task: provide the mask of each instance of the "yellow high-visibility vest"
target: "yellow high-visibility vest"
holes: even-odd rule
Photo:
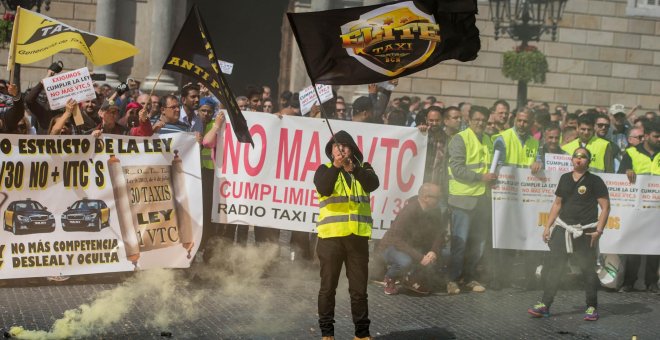
[[[319,238],[341,237],[353,234],[360,236],[370,237],[373,221],[371,215],[370,195],[362,188],[360,183],[350,173],[351,179],[351,183],[350,188],[347,184],[342,173],[340,173],[335,184],[332,195],[328,196],[323,196],[317,193],[319,197],[319,203],[320,211],[317,224],[318,234]],[[328,168],[332,166],[332,163],[325,163]]]
[[[593,136],[586,145],[586,149],[591,153],[591,160],[589,165],[592,172],[605,172],[605,155],[607,147],[610,142],[597,136]],[[571,155],[577,148],[581,146],[579,138],[561,147],[565,152]]]
[[[485,134],[482,135],[481,142],[471,128],[467,128],[457,134],[454,138],[462,138],[464,142],[466,151],[466,168],[480,174],[484,174],[488,172],[490,163],[492,158],[493,145],[490,137]],[[481,181],[470,183],[462,182],[454,178],[450,166],[448,170],[449,176],[449,194],[459,196],[480,196],[486,193],[486,184]]]
[[[634,172],[639,175],[660,175],[660,153],[656,153],[656,154],[652,161],[651,158],[644,154],[640,152],[634,147],[629,147],[626,151],[631,158],[632,159],[633,169]]]
[[[528,136],[524,145],[521,146],[520,139],[512,127],[501,133],[504,142],[506,147],[506,154],[505,165],[520,167],[530,167],[536,160],[539,143],[536,139],[531,136]]]
[[[212,148],[207,148],[202,146],[200,151],[201,155],[201,164],[202,168],[204,168],[212,170],[214,169],[214,163],[212,157],[212,152],[215,150]],[[213,126],[214,122],[210,122],[208,123],[207,123],[204,130],[204,134],[206,134]]]

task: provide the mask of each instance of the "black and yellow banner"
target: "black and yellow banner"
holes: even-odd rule
[[[163,66],[164,69],[184,74],[204,84],[224,105],[229,115],[234,133],[240,142],[253,144],[246,121],[226,80],[220,70],[217,57],[211,44],[211,38],[196,5],[193,6]]]
[[[65,49],[78,49],[95,65],[104,65],[114,63],[137,54],[139,50],[134,46],[124,41],[109,38],[82,31],[43,15],[18,7],[12,38],[12,46],[13,50],[10,54],[10,59],[13,55],[15,63],[26,64],[37,62]]]
[[[413,1],[402,1],[370,6],[306,13],[291,13],[287,14],[311,80],[315,83],[333,85],[344,85],[374,83],[404,76],[430,67],[444,60],[453,59],[464,61],[474,60],[480,48],[479,32],[475,24],[477,9],[476,0],[417,0]]]

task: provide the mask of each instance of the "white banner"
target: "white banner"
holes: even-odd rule
[[[234,65],[233,63],[225,62],[227,61],[218,60],[218,63],[221,69],[221,72],[225,74],[231,75],[233,71],[233,67]]]
[[[558,172],[562,173],[569,172],[573,170],[572,161],[572,156],[565,154],[559,154],[545,153],[545,163],[544,168],[546,172]]]
[[[93,82],[90,76],[88,68],[84,67],[79,69],[68,72],[58,74],[52,77],[43,79],[44,87],[51,109],[58,109],[64,107],[70,97],[80,103],[88,100],[92,100],[96,98],[96,94],[93,87]]]
[[[279,118],[275,115],[255,112],[244,112],[256,147],[236,142],[228,123],[218,140],[217,165],[220,172],[215,180],[213,219],[217,222],[244,224],[311,232],[315,231],[319,207],[313,177],[319,165],[331,162],[325,153],[325,147],[331,136],[324,120],[312,118],[287,116]],[[380,180],[380,188],[371,193],[372,215],[374,219],[373,238],[381,238],[407,199],[415,195],[422,184],[427,137],[414,128],[330,120],[334,132],[345,130],[352,136],[364,154],[364,161],[372,164]]]
[[[310,111],[313,105],[317,104],[318,106],[319,102],[313,87],[309,86],[299,92],[300,109],[302,114],[305,114]],[[317,84],[315,89],[318,91],[322,104],[333,98],[332,90],[332,86],[329,85]]]
[[[497,248],[535,250],[549,250],[542,238],[543,227],[547,221],[550,208],[555,198],[555,190],[562,173],[547,171],[532,176],[530,169],[518,169],[504,166],[500,171],[497,185],[492,189],[493,201],[493,246]],[[660,176],[637,176],[636,184],[630,184],[625,175],[611,174],[597,174],[603,179],[609,190],[611,211],[604,233],[600,240],[600,252],[611,254],[660,254],[660,234],[657,227],[660,216]]]
[[[98,139],[88,136],[42,136],[0,135],[0,210],[2,225],[0,241],[0,279],[62,275],[75,275],[105,272],[130,271],[136,268],[188,267],[201,239],[201,218],[202,214],[199,147],[193,134],[180,133],[146,138],[106,135]]]

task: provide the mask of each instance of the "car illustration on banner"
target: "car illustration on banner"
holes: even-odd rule
[[[42,204],[37,201],[29,199],[24,200],[14,201],[10,203],[4,213],[4,229],[10,231],[16,235],[21,234],[44,233],[49,233],[54,231],[56,226],[54,215],[50,212]]]
[[[101,231],[104,227],[109,226],[109,209],[107,205],[104,201],[95,199],[83,199],[75,202],[70,206],[67,209],[61,216],[62,227],[64,231]]]

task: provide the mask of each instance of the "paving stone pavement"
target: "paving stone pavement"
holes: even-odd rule
[[[372,335],[379,339],[628,339],[635,335],[640,339],[659,339],[660,332],[660,295],[645,292],[619,293],[600,291],[599,298],[601,319],[596,322],[582,321],[584,293],[578,290],[559,291],[550,318],[532,319],[525,310],[538,300],[541,292],[507,289],[482,293],[462,293],[453,297],[439,292],[428,296],[405,294],[385,296],[380,285],[372,284],[368,287]],[[167,339],[160,332],[171,332],[173,339],[320,339],[316,316],[317,272],[315,268],[297,269],[284,262],[269,277],[253,280],[250,284],[254,289],[246,296],[240,289],[234,294],[212,282],[189,286],[176,293],[184,297],[202,293],[203,298],[197,305],[199,314],[192,319],[182,316],[179,322],[163,329],[149,326],[153,314],[152,305],[147,297],[134,302],[130,312],[115,325],[95,332],[89,339]],[[48,330],[65,311],[93,301],[95,296],[101,292],[111,290],[122,284],[122,277],[107,275],[82,282],[77,277],[63,283],[43,285],[44,279],[27,281],[27,287],[19,281],[3,282],[0,291],[0,328],[19,324],[27,329]],[[346,281],[343,276],[338,289],[336,313],[336,339],[352,339],[352,326]],[[176,306],[171,306],[172,313],[181,313]],[[291,272],[300,279],[291,280]],[[114,283],[97,283],[113,279]]]

